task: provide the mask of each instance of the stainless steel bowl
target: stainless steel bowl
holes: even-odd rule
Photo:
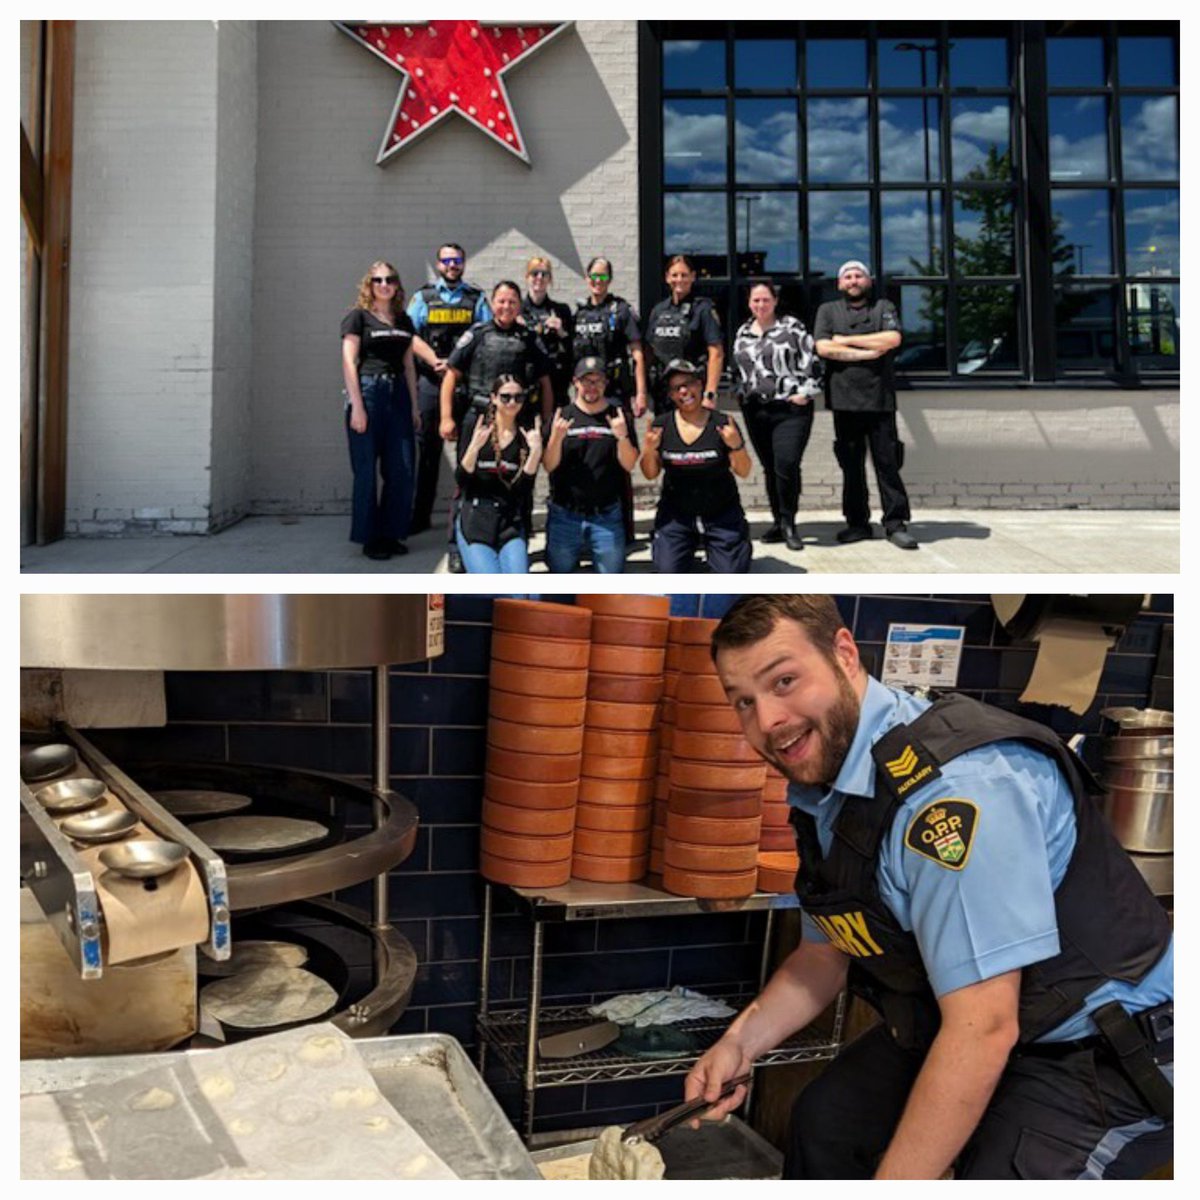
[[[60,829],[68,836],[80,842],[95,843],[114,841],[124,837],[138,825],[138,818],[131,812],[119,808],[100,812],[81,814],[69,817],[61,822]]]
[[[1165,710],[1143,709],[1128,707],[1112,707],[1101,710],[1101,716],[1118,726],[1117,736],[1136,735],[1145,735],[1154,732],[1170,733],[1173,729],[1174,714]]]
[[[51,812],[76,812],[95,807],[102,801],[106,790],[105,784],[99,780],[81,777],[64,780],[39,788],[34,794],[36,800]]]
[[[1102,758],[1107,762],[1124,762],[1128,760],[1146,759],[1151,760],[1173,759],[1173,736],[1142,736],[1130,735],[1105,739],[1102,750]]]
[[[177,843],[158,840],[140,840],[107,847],[100,851],[100,860],[105,867],[119,874],[133,878],[151,878],[165,875],[173,871],[187,859],[188,853],[185,847]]]
[[[21,751],[20,768],[22,779],[28,782],[35,782],[56,777],[74,768],[77,763],[77,754],[74,748],[65,744],[48,744]]]
[[[1129,851],[1164,854],[1173,852],[1173,792],[1167,791],[1137,790],[1112,787],[1107,790],[1103,803],[1104,812],[1120,844]]]
[[[1152,763],[1143,760],[1122,765],[1110,764],[1105,767],[1101,775],[1101,781],[1107,789],[1116,788],[1140,791],[1173,792],[1174,771],[1170,769],[1155,769]]]

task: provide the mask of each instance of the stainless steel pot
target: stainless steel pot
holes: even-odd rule
[[[1103,759],[1107,762],[1125,762],[1129,760],[1173,760],[1173,736],[1142,736],[1130,735],[1109,738],[1105,740],[1102,752]],[[1158,766],[1166,766],[1161,761]]]
[[[1173,879],[1173,854],[1131,854],[1130,859],[1155,896],[1169,896],[1174,894]]]
[[[1133,852],[1166,854],[1173,852],[1173,793],[1169,790],[1141,790],[1109,786],[1103,802],[1104,812],[1119,842],[1125,849]]]
[[[1101,782],[1108,788],[1116,788],[1139,791],[1172,792],[1174,773],[1172,769],[1159,769],[1156,760],[1132,760],[1122,764],[1106,764],[1101,776]]]
[[[1114,707],[1101,710],[1101,717],[1117,726],[1116,737],[1139,735],[1143,736],[1155,733],[1169,734],[1173,732],[1173,713],[1161,710],[1126,707]]]

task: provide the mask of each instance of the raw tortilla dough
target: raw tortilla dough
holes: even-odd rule
[[[219,961],[210,959],[203,955],[197,955],[197,972],[204,977],[225,977],[235,975],[249,970],[271,966],[300,967],[308,960],[308,952],[303,946],[285,941],[271,940],[247,940],[234,943],[229,959]]]
[[[252,797],[242,794],[202,789],[172,789],[154,793],[154,797],[163,808],[176,817],[212,816],[222,813],[236,812],[252,805]]]
[[[586,1180],[588,1176],[589,1165],[591,1158],[591,1154],[582,1154],[565,1158],[538,1163],[539,1172],[545,1180]]]
[[[324,980],[308,971],[296,968],[273,966],[245,972],[226,978],[218,979],[204,987],[200,993],[200,1005],[206,1014],[217,1021],[226,1022],[238,1028],[269,1028],[286,1023],[317,1019],[332,1009],[338,1000],[337,992]]]
[[[191,827],[192,832],[216,852],[248,852],[296,849],[324,839],[330,833],[326,826],[316,821],[280,816],[228,816],[200,822]]]
[[[589,1165],[588,1178],[592,1180],[659,1180],[665,1177],[665,1165],[661,1153],[653,1144],[644,1141],[632,1143],[622,1141],[623,1129],[617,1125],[605,1128],[597,1140]]]

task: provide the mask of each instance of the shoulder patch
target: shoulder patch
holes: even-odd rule
[[[905,741],[899,753],[891,758],[885,758],[881,747],[877,746],[874,755],[878,769],[882,770],[884,780],[898,798],[902,799],[915,788],[920,787],[940,777],[941,773],[934,759],[919,741],[911,738]],[[893,739],[892,746],[899,745],[899,739]],[[891,748],[885,753],[894,753]]]
[[[470,344],[474,339],[474,335],[473,331],[469,329],[463,333],[456,343],[456,348],[464,347]]]
[[[934,801],[920,810],[910,823],[904,839],[907,848],[951,870],[962,870],[967,863],[978,822],[978,808],[974,802],[964,799],[955,798]]]

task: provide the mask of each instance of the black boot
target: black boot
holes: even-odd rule
[[[765,544],[778,544],[783,542],[785,538],[784,531],[778,518],[776,518],[768,529],[760,536],[760,541]]]
[[[795,526],[794,521],[787,521],[784,526],[784,539],[787,549],[794,551],[801,551],[804,547],[803,541]]]

